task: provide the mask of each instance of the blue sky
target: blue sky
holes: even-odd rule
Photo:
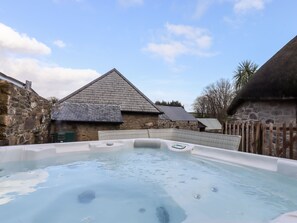
[[[189,111],[195,98],[200,95],[204,87],[222,78],[232,79],[233,73],[238,63],[246,59],[251,60],[260,65],[264,63],[285,44],[296,35],[297,27],[297,0],[291,0],[158,0],[12,0],[2,0],[0,6],[0,71],[21,81],[32,80],[34,89],[41,95],[45,97],[54,96],[61,98],[113,68],[117,69],[153,101],[160,100],[180,100]]]

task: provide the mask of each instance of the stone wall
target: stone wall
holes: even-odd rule
[[[157,128],[158,126],[158,116],[157,114],[143,113],[128,113],[122,112],[123,122],[120,127],[121,130],[134,129],[140,129]]]
[[[177,121],[163,120],[159,120],[158,123],[158,128],[174,128],[190,130],[199,131],[198,125],[198,121]]]
[[[118,124],[97,123],[79,122],[67,122],[53,121],[51,127],[51,133],[66,132],[74,132],[75,134],[76,141],[87,141],[98,140],[98,131],[101,130],[115,130],[120,129],[120,125]]]
[[[36,93],[16,86],[11,83],[4,81],[0,81],[0,144],[5,145],[30,144],[37,143],[43,143],[48,142],[50,119],[50,103],[45,99],[41,97]]]
[[[291,101],[276,101],[272,102],[246,102],[237,108],[236,113],[230,118],[235,121],[243,121],[260,121],[268,124],[269,123],[281,124],[285,122],[288,123],[293,122],[295,123],[297,118],[296,115],[297,109],[296,111],[297,106],[296,102]]]
[[[87,141],[98,140],[98,131],[103,130],[117,130],[138,129],[157,128],[158,115],[147,114],[133,113],[122,113],[124,123],[120,124],[105,123],[71,122],[52,122],[51,129],[51,133],[70,131],[75,133],[77,141]]]
[[[63,122],[53,121],[51,127],[51,133],[64,132],[74,132],[76,137],[76,141],[87,141],[98,140],[98,131],[103,130],[127,130],[132,129],[167,128],[178,128],[183,129],[194,130],[198,131],[198,122],[179,121],[175,122],[160,120],[159,119],[157,114],[141,113],[131,113],[123,112],[122,114],[123,120],[122,124],[102,123],[74,122]]]

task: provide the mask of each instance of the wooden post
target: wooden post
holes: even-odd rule
[[[277,157],[280,157],[281,150],[280,149],[279,143],[280,137],[280,129],[278,124],[276,127],[276,146],[275,150],[277,150],[275,152]]]
[[[286,137],[287,139],[286,132],[286,124],[284,121],[283,126],[283,134],[282,132],[283,140],[282,153],[282,157],[285,158],[286,158],[286,146],[287,148],[286,141],[287,140]]]
[[[271,122],[269,125],[269,142],[268,155],[272,156],[270,155],[272,155],[272,150],[273,144],[272,146],[273,138],[273,125]]]
[[[297,123],[295,123],[293,130],[293,159],[295,159],[296,161],[297,157]],[[295,132],[295,137],[294,135]]]
[[[266,124],[261,123],[263,124],[261,124],[262,138],[261,149],[260,152],[262,153],[259,153],[265,155],[265,144],[266,140],[265,142],[266,128]]]
[[[241,126],[241,151],[244,152],[245,152],[245,145],[244,147],[245,143],[245,123],[242,123]]]
[[[258,122],[256,126],[256,132],[255,147],[255,152],[258,154],[262,154],[260,153],[259,152],[261,143],[260,142],[260,137],[261,139],[260,134],[260,132],[261,124]]]
[[[227,120],[225,123],[224,132],[226,134],[228,134],[227,130],[228,124]]]
[[[246,126],[246,152],[249,152],[249,124],[247,121]]]
[[[263,139],[262,137],[263,144],[262,153],[263,155],[267,155],[268,141],[267,143],[268,133],[267,131],[268,127],[266,124],[263,124]],[[266,136],[267,134],[267,138]]]
[[[255,153],[254,150],[255,152],[254,147],[254,124],[252,121],[251,125],[250,136],[250,149],[251,153]]]
[[[289,131],[290,138],[288,139],[290,140],[289,143],[289,158],[292,159],[293,159],[293,140],[294,142],[293,137],[293,123],[290,123],[289,128],[290,133]]]

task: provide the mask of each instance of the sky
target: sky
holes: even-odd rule
[[[149,98],[153,101],[160,100],[170,101],[177,100],[184,104],[187,111],[191,111],[195,98],[201,95],[205,87],[223,78],[232,81],[234,71],[240,62],[244,60],[250,60],[261,66],[283,46],[297,35],[297,0],[291,0],[25,0],[1,0],[0,9],[0,72],[24,82],[28,80],[33,82],[32,87],[37,93],[46,98],[54,96],[60,99],[114,68],[118,70]]]

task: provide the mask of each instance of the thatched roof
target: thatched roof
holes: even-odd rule
[[[162,120],[179,121],[194,121],[198,122],[196,118],[192,115],[188,113],[183,109],[185,108],[173,106],[162,106],[158,105],[159,110],[163,111],[165,113],[158,116]]]
[[[271,58],[258,70],[247,84],[243,87],[235,98],[232,102],[228,109],[228,114],[231,115],[235,113],[237,108],[245,101],[260,101],[283,100],[297,100],[297,36],[296,36],[288,43]]]
[[[120,107],[116,105],[88,104],[90,103],[71,103],[65,102],[57,105],[53,108],[52,115],[52,120],[59,121],[65,121],[88,122],[94,122],[115,123],[123,123]]]
[[[133,112],[152,113],[159,114],[161,113],[151,100],[148,98],[139,90],[116,69],[112,69],[112,70],[103,75],[86,85],[64,98],[59,101],[60,104],[65,102],[76,103],[102,104],[111,105],[116,105],[120,106],[121,111],[129,112]]]

